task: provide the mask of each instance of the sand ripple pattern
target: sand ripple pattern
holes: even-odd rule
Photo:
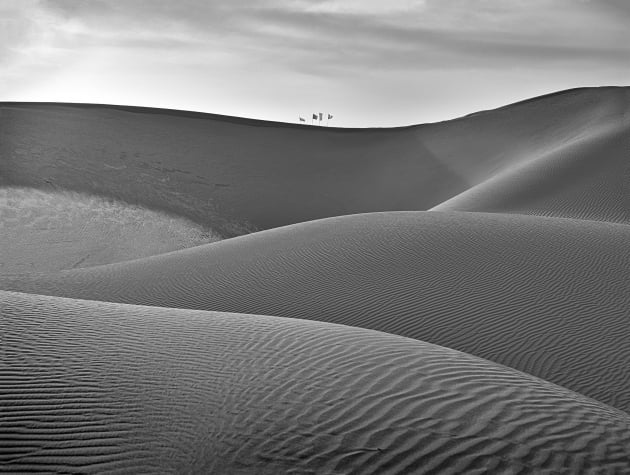
[[[259,233],[147,259],[35,278],[31,277],[0,282],[4,288],[55,295],[147,305],[282,316],[346,324],[411,337],[463,351],[527,372],[626,411],[630,410],[630,343],[627,332],[630,310],[630,230],[627,226],[565,219],[471,213],[401,212],[349,216],[311,222]]]
[[[2,349],[0,388],[2,450],[0,454],[0,471],[25,471],[209,473],[487,473],[623,473],[630,470],[630,416],[553,384],[469,355],[427,343],[367,330],[294,319],[153,308],[0,292]]]

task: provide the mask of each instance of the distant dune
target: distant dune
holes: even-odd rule
[[[181,111],[103,105],[0,102],[0,472],[129,473],[630,473],[630,337],[630,88],[608,87],[564,91],[445,122],[389,129],[340,129],[268,122]]]
[[[612,178],[625,170],[619,156],[627,157],[628,142],[615,137],[628,131],[630,95],[628,88],[601,88],[568,91],[442,123],[392,129],[341,129],[283,124],[163,110],[106,106],[0,103],[0,151],[3,161],[0,175],[3,185],[59,188],[104,196],[182,215],[228,236],[240,233],[249,226],[264,229],[325,217],[364,212],[400,210],[426,210],[499,176],[510,177],[517,171],[541,182],[526,182],[535,206],[556,203],[565,192],[575,199],[574,181],[592,179],[595,172]],[[624,220],[583,197],[574,204],[579,215],[593,219],[598,215],[587,211],[588,205],[608,219]],[[542,161],[549,161],[549,167],[540,166],[540,174],[520,172]],[[489,205],[501,207],[500,193],[492,191]],[[568,174],[566,180],[556,176],[557,187],[548,182],[551,172]],[[566,209],[554,207],[554,215],[563,215],[572,208],[570,203]],[[585,150],[574,160],[565,157],[577,151]],[[528,200],[516,189],[520,204]]]

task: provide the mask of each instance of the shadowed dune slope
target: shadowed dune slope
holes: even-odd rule
[[[624,225],[589,221],[500,214],[422,212],[394,212],[347,216],[298,224],[140,260],[40,276],[4,277],[0,284],[5,289],[71,297],[149,305],[292,317],[365,327],[422,340],[467,352],[527,372],[629,412],[630,408],[630,387],[629,383],[630,345],[627,335],[630,301],[630,228]]]
[[[205,114],[179,114],[174,111],[160,111],[130,108],[53,105],[3,104],[0,108],[0,176],[5,185],[69,189],[104,196],[185,217],[228,237],[254,229],[267,228],[313,219],[359,212],[405,209],[426,209],[468,188],[467,184],[430,153],[425,152],[410,129],[355,130],[331,129],[227,118]]]
[[[431,344],[372,331],[294,319],[152,308],[0,292],[0,330],[4,363],[0,371],[0,402],[3,408],[0,424],[0,471],[51,471],[67,473],[115,472],[208,473],[484,473],[578,473],[588,471],[619,473],[630,471],[630,419],[626,414],[547,382],[472,356]]]
[[[441,123],[390,129],[341,129],[292,125],[184,112],[116,106],[0,103],[0,185],[79,191],[185,217],[226,237],[324,217],[366,212],[398,210],[427,210],[480,184],[482,198],[460,200],[448,205],[453,209],[526,212],[627,221],[623,184],[628,144],[618,135],[627,130],[628,88],[597,88],[566,91]],[[603,185],[607,178],[614,177],[612,190]]]

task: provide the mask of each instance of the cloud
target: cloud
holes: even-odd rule
[[[587,71],[591,79],[601,70],[609,72],[601,80],[622,75],[613,73],[627,70],[630,56],[630,1],[617,0],[256,0],[0,0],[0,64],[3,72],[0,82],[3,98],[17,91],[44,91],[52,97],[68,97],[79,100],[118,100],[147,96],[153,87],[161,99],[167,86],[174,103],[194,85],[216,103],[218,97],[207,91],[220,91],[224,97],[263,102],[262,93],[275,103],[287,93],[288,84],[318,84],[337,91],[339,96],[366,101],[378,91],[406,84],[397,94],[417,95],[411,90],[414,82],[434,80],[436,91],[444,86],[444,78],[449,75],[449,84],[460,83],[461,94],[466,93],[468,77],[474,73],[480,88],[485,77],[496,81],[512,70],[515,76],[540,77],[541,86],[553,75],[556,84],[571,86]],[[117,84],[119,96],[111,85],[104,97],[104,85]]]
[[[15,49],[29,42],[37,35],[38,31],[34,21],[32,20],[35,2],[24,1],[19,3],[16,1],[9,1],[4,3],[0,3],[0,61],[5,61],[14,54]]]
[[[44,75],[55,69],[63,67],[64,62],[63,57],[65,53],[59,46],[64,41],[68,39],[68,31],[64,29],[65,25],[58,17],[42,7],[38,0],[0,0],[0,67],[2,71],[0,75],[0,88],[10,91],[15,87],[19,87],[33,80],[38,76]]]
[[[610,41],[607,25],[592,23],[588,38],[575,34],[575,25],[582,25],[588,15],[579,9],[563,11],[561,23],[552,17],[560,15],[558,6],[551,12],[551,3],[538,0],[539,7],[548,7],[534,12],[523,3],[514,2],[510,9],[496,2],[479,2],[480,8],[471,12],[459,1],[442,0],[420,4],[414,14],[393,11],[384,16],[362,11],[330,10],[326,8],[306,9],[285,6],[265,7],[241,16],[236,46],[256,54],[270,57],[282,64],[326,74],[328,68],[359,73],[377,69],[383,71],[480,68],[501,69],[508,67],[551,68],[581,67],[586,64],[614,64],[627,58],[630,34],[626,33],[628,42]]]
[[[222,48],[225,53],[246,58],[248,54],[262,55],[284,67],[289,65],[296,69],[317,69],[311,66],[314,60],[323,68],[327,66],[360,72],[376,67],[394,70],[470,67],[493,68],[560,64],[592,62],[605,64],[627,58],[630,35],[625,29],[611,30],[610,21],[605,21],[602,9],[582,0],[480,0],[474,3],[467,0],[291,0],[232,1],[228,2],[187,0],[127,0],[123,2],[103,0],[43,0],[28,3],[58,20],[56,26],[37,24],[43,29],[49,29],[48,46],[68,49],[74,41],[80,48],[93,47],[153,49]],[[608,8],[623,9],[627,2],[619,0],[602,0]],[[589,25],[589,35],[576,35],[576,28]]]
[[[379,0],[332,0],[306,1],[302,0],[286,6],[290,8],[295,9],[300,9],[304,11],[318,13],[356,13],[372,15],[391,15],[395,14],[417,12],[423,9],[426,4],[426,0],[390,0],[386,2]]]

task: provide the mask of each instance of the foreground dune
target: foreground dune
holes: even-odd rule
[[[141,307],[0,292],[3,318],[0,322],[4,353],[0,382],[0,402],[3,406],[0,470],[14,472],[29,470],[74,473],[102,472],[221,473],[480,473],[574,473],[591,470],[617,474],[630,470],[630,416],[544,381],[468,355],[431,344],[371,331],[302,320]]]
[[[626,332],[630,302],[630,230],[628,226],[564,219],[472,213],[403,212],[356,215],[298,224],[145,259],[48,275],[0,279],[1,288],[45,294],[148,305],[271,315],[325,321],[379,330],[443,345],[495,361],[548,380],[624,410],[630,410],[630,392],[627,369],[630,364],[630,343]]]

